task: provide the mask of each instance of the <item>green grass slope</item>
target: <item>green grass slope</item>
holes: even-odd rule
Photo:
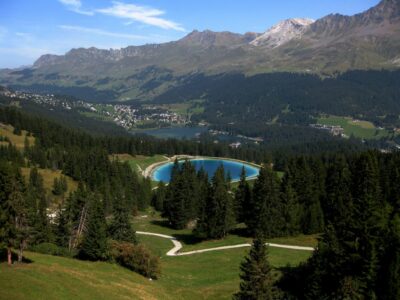
[[[34,262],[28,264],[16,265],[9,267],[4,263],[0,263],[0,299],[11,299],[15,300],[30,299],[126,299],[173,299],[165,291],[158,282],[151,281],[137,274],[116,265],[100,262],[85,262],[68,258],[58,257],[27,252],[26,257]]]

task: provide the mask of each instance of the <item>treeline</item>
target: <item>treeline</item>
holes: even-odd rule
[[[245,223],[249,234],[254,236],[256,232],[262,232],[267,237],[287,236],[301,234],[320,233],[324,227],[324,215],[321,204],[324,194],[324,167],[321,161],[309,161],[304,158],[299,158],[288,163],[288,170],[281,181],[276,172],[269,167],[262,168],[253,188],[246,180],[246,175],[243,169],[240,181],[235,193],[232,193],[231,180],[225,173],[223,166],[219,167],[211,180],[202,168],[198,173],[189,161],[181,163],[175,162],[172,172],[171,180],[168,186],[161,182],[154,194],[152,204],[156,208],[168,219],[170,226],[176,229],[182,229],[188,227],[194,228],[193,232],[197,237],[211,239],[222,238],[235,228],[237,223]]]
[[[167,187],[162,182],[153,196],[153,206],[162,212],[164,217],[168,218],[170,225],[176,229],[182,229],[188,227],[194,227],[194,234],[201,238],[223,238],[240,223],[246,223],[247,233],[254,237],[257,232],[261,232],[267,238],[319,233],[324,229],[325,216],[329,214],[328,207],[325,211],[327,171],[331,163],[323,158],[313,157],[298,157],[287,161],[283,178],[279,178],[278,173],[267,164],[262,168],[252,187],[246,179],[246,174],[243,168],[240,180],[236,189],[232,189],[229,175],[226,175],[222,165],[210,180],[205,171],[201,169],[197,172],[192,164],[188,161],[181,163],[175,162],[172,172],[171,181]]]

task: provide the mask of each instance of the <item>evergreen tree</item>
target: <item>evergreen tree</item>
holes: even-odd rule
[[[12,184],[12,190],[10,196],[10,202],[13,206],[13,210],[15,211],[15,217],[14,221],[15,229],[15,234],[16,232],[14,247],[18,248],[18,262],[22,262],[23,252],[27,246],[28,241],[29,237],[30,231],[28,216],[28,204],[24,192],[24,184],[23,179],[21,175],[18,170]]]
[[[164,209],[164,204],[166,196],[166,187],[164,182],[160,181],[158,184],[157,188],[153,196],[152,206],[158,211],[162,212]]]
[[[138,204],[138,209],[141,211],[145,211],[143,210],[147,209],[151,202],[152,194],[151,186],[151,182],[150,178],[144,178],[141,183],[139,191]]]
[[[62,209],[62,206],[59,206],[56,219],[55,222],[55,226],[54,231],[55,241],[58,246],[66,248],[68,245],[71,233],[70,223],[68,221],[67,215],[67,211]]]
[[[90,197],[89,201],[88,218],[85,232],[83,240],[79,248],[79,252],[78,256],[82,259],[95,261],[102,260],[106,260],[107,247],[106,222],[103,207],[99,195],[93,194]]]
[[[183,229],[192,221],[196,218],[199,210],[199,189],[197,176],[193,166],[189,161],[185,161],[181,167],[176,160],[171,174],[171,180],[167,188],[163,216],[167,217],[172,227],[176,229]]]
[[[11,265],[12,263],[11,249],[14,245],[16,234],[15,218],[17,213],[10,197],[13,191],[13,174],[10,165],[4,162],[0,161],[0,248],[7,248],[8,256],[8,264]]]
[[[326,199],[324,202],[324,212],[326,223],[330,223],[335,224],[335,227],[341,231],[348,221],[350,223],[349,217],[352,207],[351,184],[351,173],[345,158],[342,156],[337,156],[327,171],[326,188]]]
[[[382,238],[386,236],[387,222],[387,207],[382,201],[379,183],[379,176],[376,156],[372,153],[365,153],[355,162],[353,170],[353,184],[352,191],[353,195],[354,211],[353,220],[349,226],[354,235],[353,249],[347,254],[353,258],[355,253],[359,256],[353,260],[353,269],[357,270],[356,275],[364,285],[360,288],[366,298],[375,298],[374,285],[377,275],[379,255],[382,249]]]
[[[58,177],[54,178],[53,183],[52,191],[54,195],[61,195],[62,193],[58,178],[56,178]]]
[[[114,204],[113,217],[110,225],[109,226],[108,230],[110,237],[114,240],[123,242],[136,243],[136,238],[135,233],[130,222],[129,217],[130,216],[128,206],[124,197],[117,195],[116,199],[114,200]]]
[[[238,223],[244,222],[248,219],[251,218],[251,190],[249,184],[246,179],[246,172],[244,167],[243,166],[241,173],[239,185],[235,193],[235,198],[234,204],[236,219]]]
[[[283,223],[282,234],[290,236],[297,235],[300,231],[300,226],[301,208],[298,202],[298,198],[292,184],[292,180],[291,175],[289,170],[287,170],[282,181],[281,186],[282,210]]]
[[[30,240],[33,245],[48,242],[52,239],[51,234],[51,230],[49,225],[49,221],[47,215],[47,204],[46,193],[43,184],[43,179],[36,168],[32,168],[30,172],[29,178],[29,182],[26,195],[28,199],[29,207],[28,217],[30,226],[32,229]]]
[[[273,287],[273,280],[272,269],[268,261],[267,250],[264,238],[258,235],[257,235],[253,242],[249,255],[241,265],[241,272],[240,276],[241,280],[239,292],[235,294],[233,298],[239,300],[260,300],[277,299]]]
[[[225,172],[222,164],[216,171],[212,180],[212,183],[209,194],[206,200],[205,208],[205,212],[198,221],[197,225],[194,231],[195,234],[203,238],[210,238],[212,239],[225,237],[233,228],[235,224],[235,220],[233,204],[233,200],[229,194],[228,185],[225,178]]]
[[[249,231],[253,234],[259,232],[263,234],[267,237],[274,237],[282,235],[284,223],[282,209],[283,209],[279,193],[279,185],[277,176],[270,168],[266,167],[260,170],[259,176],[255,183],[253,191],[252,212],[252,218],[247,219],[247,224]]]
[[[385,255],[382,256],[381,266],[378,277],[378,299],[388,300],[395,299],[400,299],[400,215],[397,213],[395,213],[391,221],[390,226],[390,231],[385,244],[386,246]]]

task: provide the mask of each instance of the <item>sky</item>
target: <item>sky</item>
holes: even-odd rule
[[[63,54],[73,48],[86,47],[94,47],[106,49],[153,43],[161,43],[179,39],[195,29],[199,30],[228,31],[239,33],[251,32],[263,32],[281,20],[298,17],[317,19],[332,13],[351,15],[361,12],[377,4],[380,0],[213,0],[24,0],[0,0],[0,68],[13,68],[30,65],[43,54]]]

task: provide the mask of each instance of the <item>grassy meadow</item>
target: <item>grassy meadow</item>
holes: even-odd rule
[[[349,117],[329,116],[326,116],[319,118],[317,122],[318,124],[334,126],[340,126],[344,129],[344,133],[348,136],[352,136],[363,139],[379,139],[388,136],[389,132],[386,130],[377,128],[373,123],[366,121],[359,120],[355,120]]]
[[[26,252],[26,258],[31,259],[32,263],[9,267],[4,263],[0,263],[0,299],[74,299],[231,299],[232,294],[238,290],[239,282],[240,264],[249,250],[249,247],[202,253],[187,256],[167,257],[165,253],[173,247],[170,240],[152,236],[138,235],[139,241],[151,249],[154,254],[160,256],[161,260],[162,273],[160,279],[151,281],[135,273],[114,264],[103,262],[87,262],[67,258],[44,255],[30,252]],[[198,241],[191,236],[190,230],[174,230],[167,227],[165,221],[157,214],[149,212],[149,214],[136,217],[134,221],[135,230],[161,233],[176,236],[183,244],[182,252],[192,250],[245,243],[252,240],[239,234],[231,234],[225,240],[211,241]],[[279,277],[283,268],[296,265],[307,260],[312,252],[286,249],[268,248],[269,260],[274,269],[275,276]],[[271,239],[270,242],[297,245],[316,246],[316,236],[299,236],[289,238]]]

